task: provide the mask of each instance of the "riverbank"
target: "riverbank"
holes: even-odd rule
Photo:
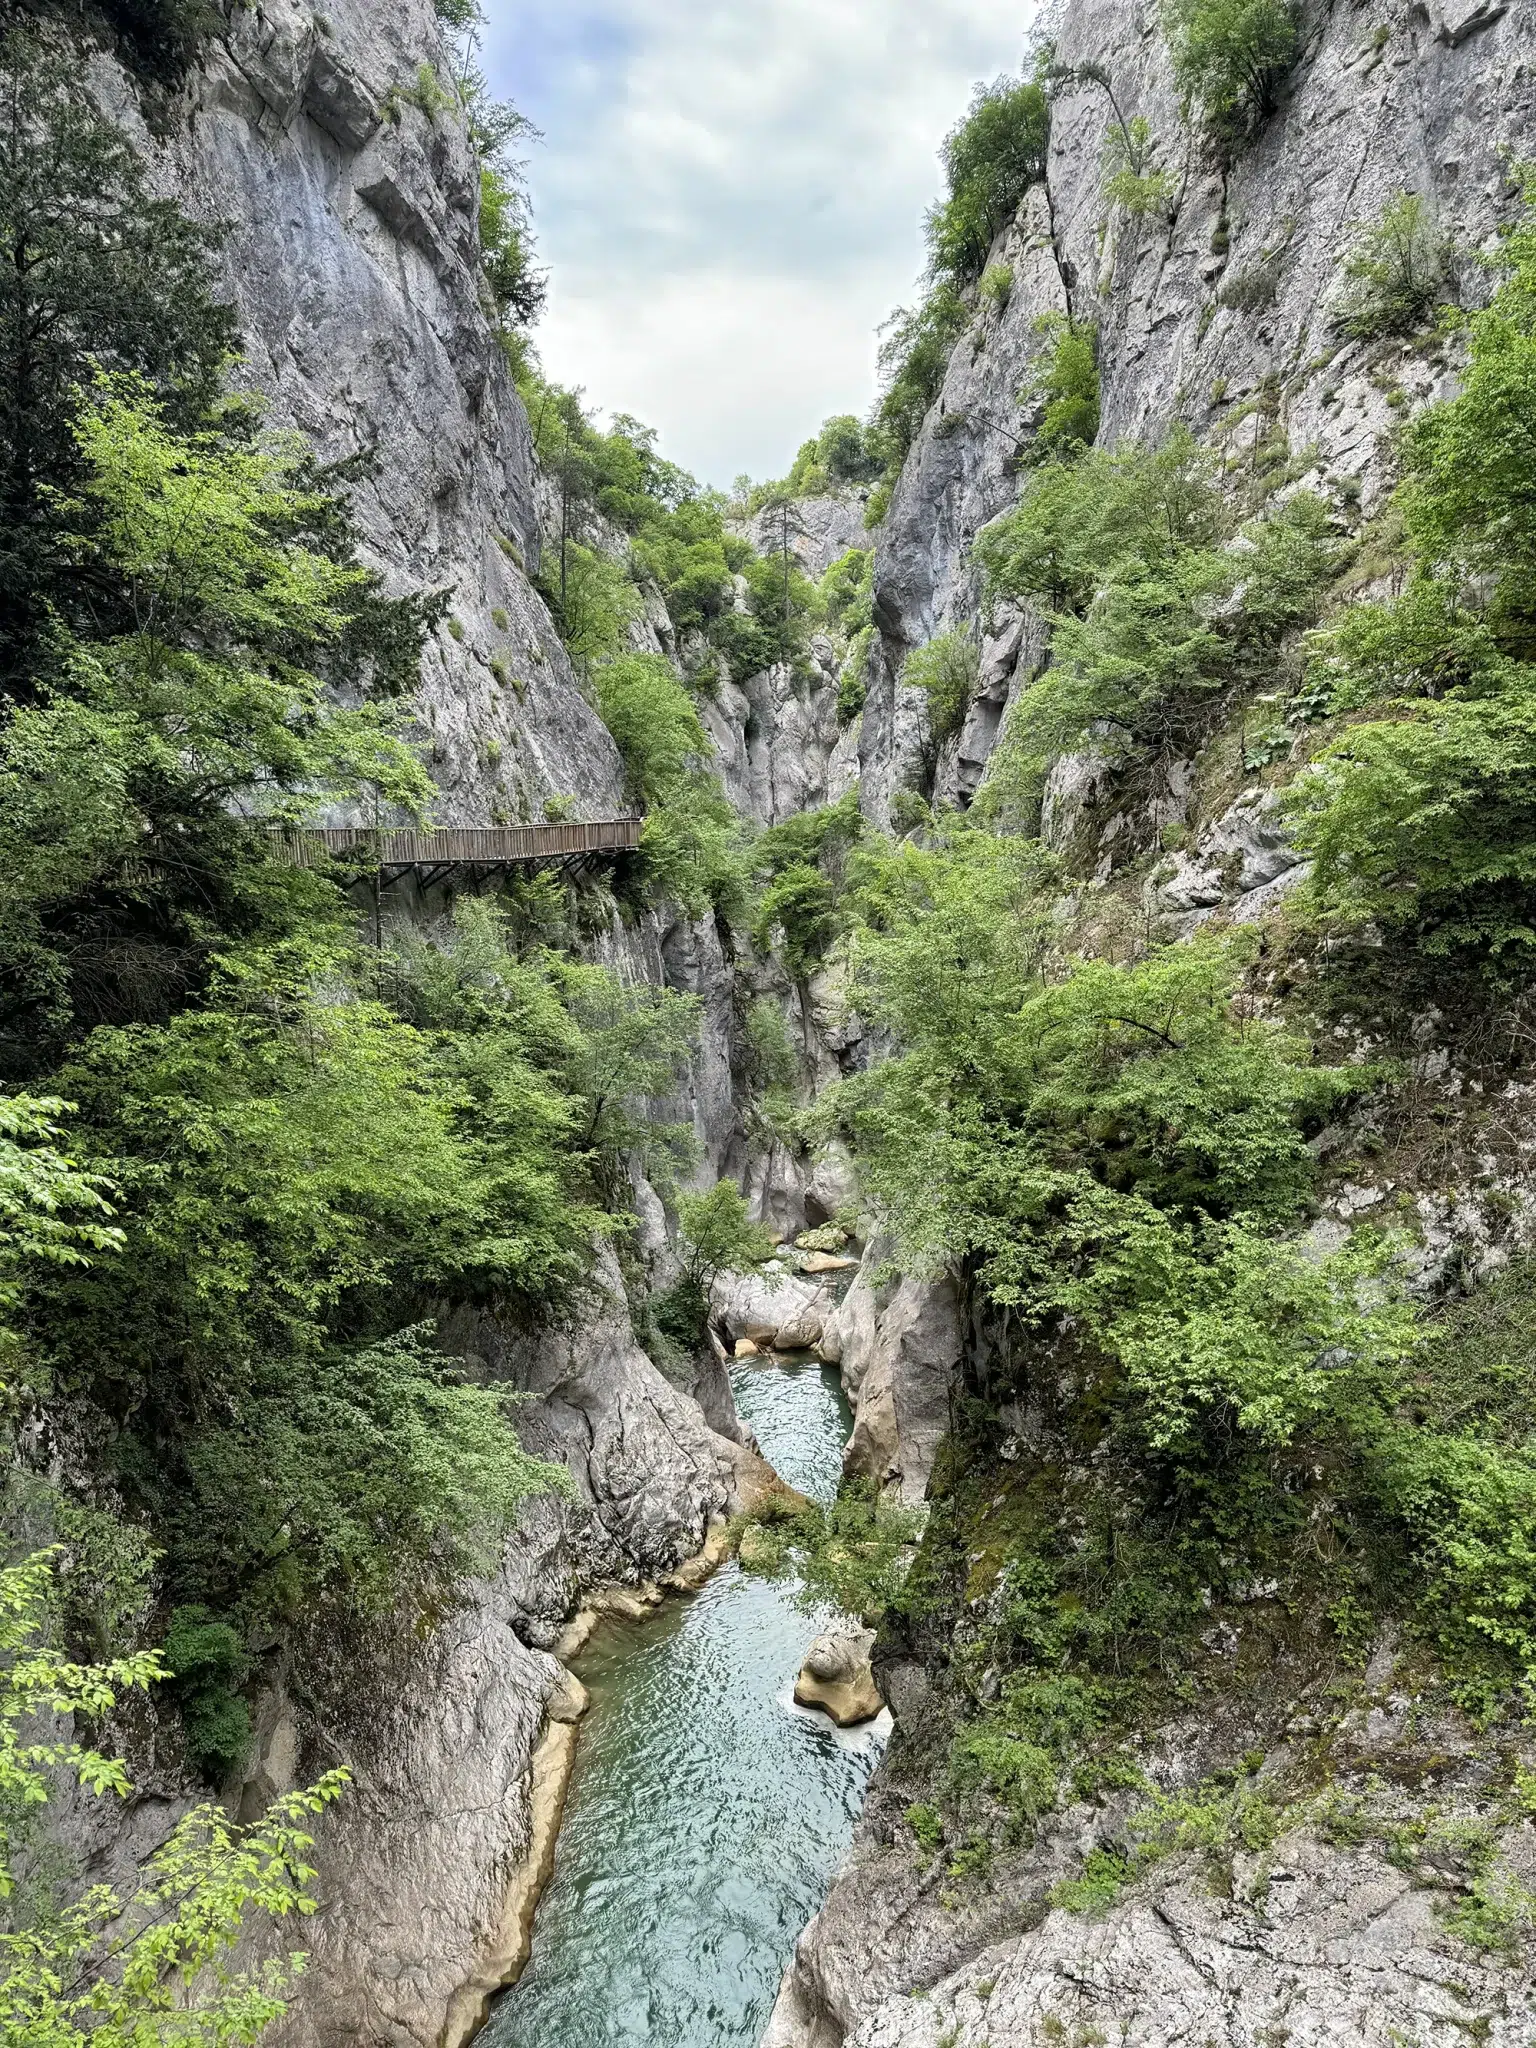
[[[727,1560],[693,1598],[597,1616],[573,1659],[591,1704],[575,1753],[552,1879],[533,1925],[531,1959],[517,1984],[498,1999],[481,2039],[487,2048],[592,2048],[652,2042],[671,2048],[755,2048],[797,1934],[819,1906],[843,1856],[886,1734],[886,1721],[846,1731],[793,1702],[794,1678],[822,1619],[797,1608],[790,1588],[758,1579]],[[828,1502],[836,1492],[849,1416],[835,1373],[818,1362],[737,1365],[730,1375],[742,1418],[783,1480],[815,1499]]]

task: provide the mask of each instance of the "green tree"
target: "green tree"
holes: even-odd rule
[[[1058,314],[1047,314],[1035,323],[1035,331],[1047,344],[1022,394],[1042,405],[1041,419],[1029,452],[1032,461],[1070,462],[1092,444],[1098,433],[1100,414],[1100,386],[1096,331]]]
[[[145,1863],[132,1896],[100,1884],[20,1930],[0,1933],[0,2038],[32,2048],[131,2048],[170,2040],[189,2048],[227,2048],[254,2042],[285,2009],[287,1990],[305,1964],[301,1954],[238,1970],[228,1956],[252,1919],[303,1917],[315,1911],[306,1824],[341,1794],[349,1775],[343,1770],[280,1800],[254,1826],[238,1827],[216,1806],[199,1807],[186,1816]],[[36,1739],[39,1717],[72,1714],[98,1723],[125,1692],[144,1690],[166,1673],[152,1652],[89,1668],[70,1664],[45,1647],[52,1559],[46,1552],[0,1570],[0,1815],[0,1896],[12,1893],[17,1883],[18,1824],[42,1814],[61,1774],[94,1793],[127,1797],[131,1790],[121,1762],[66,1738]]]
[[[217,374],[235,338],[231,314],[213,300],[211,259],[219,237],[149,191],[143,167],[122,132],[100,112],[85,86],[80,66],[29,29],[11,28],[0,37],[0,334],[0,684],[14,697],[28,693],[33,659],[51,610],[76,626],[106,614],[121,626],[129,617],[84,569],[79,550],[67,544],[86,508],[69,503],[86,475],[88,456],[72,429],[94,374],[101,369],[132,371],[150,379],[181,425],[196,421],[215,394]]]
[[[1389,201],[1378,220],[1366,229],[1343,266],[1346,281],[1333,322],[1336,331],[1356,340],[1410,336],[1432,321],[1447,276],[1449,247],[1437,231],[1422,196],[1404,192]]]
[[[706,1297],[714,1281],[725,1272],[748,1272],[764,1262],[773,1250],[773,1239],[764,1226],[751,1223],[744,1195],[734,1182],[722,1180],[710,1191],[682,1195],[678,1202],[679,1224],[683,1255],[683,1275],[689,1285]]]
[[[931,210],[926,225],[932,275],[966,285],[980,277],[993,241],[1012,220],[1028,188],[1043,179],[1051,111],[1045,90],[1038,82],[1003,79],[977,90],[966,116],[947,136],[942,151],[949,195]]]
[[[741,868],[735,845],[734,816],[709,765],[713,751],[691,696],[664,657],[630,654],[603,664],[595,674],[599,708],[623,756],[632,797],[648,811],[641,852],[648,883],[655,892],[697,909],[712,901],[722,908],[740,900]]]
[[[77,557],[121,600],[128,629],[96,640],[57,640],[41,687],[0,729],[0,841],[12,880],[0,917],[0,954],[8,968],[0,1011],[0,1061],[28,1075],[82,1025],[165,1015],[169,1002],[206,982],[217,949],[234,940],[279,941],[297,925],[334,923],[341,909],[328,885],[277,864],[263,824],[347,795],[422,808],[432,787],[415,756],[396,736],[397,710],[365,699],[374,670],[369,620],[414,647],[429,608],[376,606],[373,576],[348,562],[346,524],[333,492],[317,484],[301,448],[251,438],[244,408],[192,437],[173,432],[141,383],[121,380],[100,386],[73,429],[84,475],[69,507]],[[329,686],[349,677],[366,701],[344,708]]]
[[[1230,140],[1239,136],[1245,127],[1274,111],[1278,89],[1297,56],[1301,36],[1296,10],[1289,0],[1164,0],[1164,25],[1173,59],[1174,75],[1188,102],[1197,103],[1210,127]]]
[[[900,679],[904,687],[920,689],[928,700],[930,733],[936,746],[958,734],[963,724],[979,677],[980,657],[974,642],[960,632],[952,631],[939,635],[906,657]]]

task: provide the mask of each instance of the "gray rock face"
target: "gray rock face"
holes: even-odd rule
[[[777,554],[786,543],[803,570],[815,582],[846,553],[871,546],[871,537],[864,524],[867,495],[851,491],[843,495],[792,500],[785,512],[765,508],[739,529],[762,556]]]
[[[394,590],[451,589],[456,632],[442,627],[427,649],[419,714],[422,743],[441,791],[441,822],[486,823],[540,816],[545,796],[573,796],[580,816],[610,815],[624,806],[617,749],[581,693],[545,609],[527,580],[540,555],[528,423],[482,301],[477,255],[478,178],[461,120],[451,108],[428,114],[413,96],[421,68],[442,69],[447,61],[431,0],[335,0],[322,15],[294,0],[265,0],[261,9],[240,7],[183,94],[168,141],[157,146],[138,120],[132,86],[111,64],[97,65],[102,92],[156,159],[160,181],[194,213],[232,223],[224,269],[247,349],[239,377],[267,398],[270,423],[303,431],[327,461],[371,451],[375,467],[354,493],[366,552]]]
[[[1313,1836],[1288,1838],[1276,1858],[1238,1857],[1231,1900],[1215,1895],[1206,1870],[1183,1871],[1151,1897],[1090,1921],[1057,1909],[1034,1932],[984,1950],[965,1969],[941,1980],[923,2000],[888,1998],[845,2036],[849,2048],[936,2048],[939,2042],[1119,2039],[1140,2048],[1171,2048],[1194,2040],[1224,2048],[1255,2048],[1282,2035],[1297,2048],[1391,2048],[1407,2039],[1438,2048],[1464,2040],[1469,2026],[1500,2048],[1526,2048],[1536,2037],[1536,2020],[1511,1972],[1467,1956],[1448,1941],[1432,1895],[1375,1853],[1334,1851]]]
[[[855,1411],[855,1428],[845,1455],[844,1472],[898,1493],[904,1503],[915,1506],[925,1498],[938,1446],[949,1425],[949,1402],[961,1358],[962,1330],[955,1288],[947,1278],[928,1280],[902,1278],[892,1286],[876,1286],[877,1269],[891,1257],[889,1241],[877,1238],[866,1248],[860,1269],[840,1307],[823,1328],[822,1353],[840,1366],[843,1384]]]
[[[1090,86],[1057,100],[1049,162],[1049,200],[1037,189],[991,253],[1015,279],[1006,306],[981,308],[955,348],[941,395],[912,448],[878,544],[875,605],[884,643],[865,715],[861,767],[868,811],[883,820],[892,789],[910,785],[960,799],[997,734],[980,719],[964,740],[965,774],[924,749],[921,709],[896,682],[904,656],[942,630],[957,628],[980,640],[988,630],[969,550],[979,529],[1015,502],[1037,409],[1027,390],[1041,314],[1067,311],[1098,326],[1103,396],[1102,444],[1158,434],[1179,418],[1234,459],[1273,430],[1311,458],[1306,483],[1354,490],[1369,511],[1392,481],[1393,384],[1413,406],[1447,391],[1449,379],[1410,348],[1342,342],[1329,328],[1338,301],[1340,254],[1397,192],[1418,192],[1455,253],[1449,288],[1473,304],[1490,289],[1476,258],[1518,206],[1506,160],[1527,154],[1536,112],[1536,15],[1490,0],[1390,0],[1370,11],[1341,0],[1311,0],[1304,51],[1275,115],[1225,174],[1188,144],[1151,0],[1069,0],[1056,39],[1061,63],[1104,63],[1126,118],[1145,117],[1179,188],[1176,220],[1137,219],[1104,201],[1101,164],[1111,112],[1104,93]]]

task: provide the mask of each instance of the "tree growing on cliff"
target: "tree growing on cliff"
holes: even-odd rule
[[[1229,144],[1239,139],[1245,129],[1274,111],[1280,85],[1297,57],[1301,34],[1296,10],[1289,0],[1165,0],[1163,18],[1176,79],[1189,106],[1197,106],[1211,131]]]
[[[214,299],[211,263],[219,232],[189,219],[173,201],[152,196],[142,167],[123,134],[89,100],[79,66],[26,30],[10,29],[0,40],[0,394],[0,685],[15,696],[30,690],[29,661],[52,612],[75,624],[116,616],[114,593],[83,574],[77,547],[81,506],[72,502],[88,463],[72,429],[97,371],[130,370],[146,378],[178,426],[198,422],[215,394],[220,366],[234,344],[231,313]]]
[[[0,1934],[0,2040],[32,2048],[143,2048],[147,2042],[175,2042],[179,2048],[244,2048],[283,2014],[288,1988],[305,1965],[302,1953],[243,1968],[230,1968],[229,1955],[253,1916],[284,1920],[314,1912],[307,1823],[340,1796],[349,1776],[343,1769],[279,1801],[255,1825],[237,1826],[218,1806],[200,1806],[182,1819],[144,1865],[132,1895],[98,1884],[67,1905],[58,1905],[30,1866],[28,1851],[59,1777],[74,1779],[90,1794],[127,1797],[132,1790],[121,1762],[47,1729],[48,1719],[70,1714],[97,1725],[125,1693],[145,1690],[168,1674],[154,1653],[140,1653],[99,1666],[75,1666],[49,1648],[46,1635],[54,1561],[43,1552],[0,1571],[0,1897],[10,1902],[9,1930]]]
[[[1011,221],[1030,186],[1043,178],[1050,127],[1050,106],[1045,88],[1038,81],[1002,79],[977,91],[966,117],[947,135],[942,152],[949,190],[946,198],[932,207],[926,225],[932,275],[966,286],[980,276],[993,241]]]

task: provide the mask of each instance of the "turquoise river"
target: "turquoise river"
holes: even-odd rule
[[[843,1733],[792,1703],[792,1684],[818,1622],[795,1607],[788,1588],[755,1578],[731,1562],[694,1597],[673,1601],[641,1623],[604,1623],[575,1665],[593,1700],[582,1730],[553,1879],[538,1910],[530,1962],[520,1982],[500,1998],[476,2048],[756,2048],[798,1931],[817,1909],[843,1856],[883,1739],[882,1725]],[[782,1477],[816,1499],[831,1501],[849,1418],[835,1374],[815,1362],[734,1368],[737,1409]]]

